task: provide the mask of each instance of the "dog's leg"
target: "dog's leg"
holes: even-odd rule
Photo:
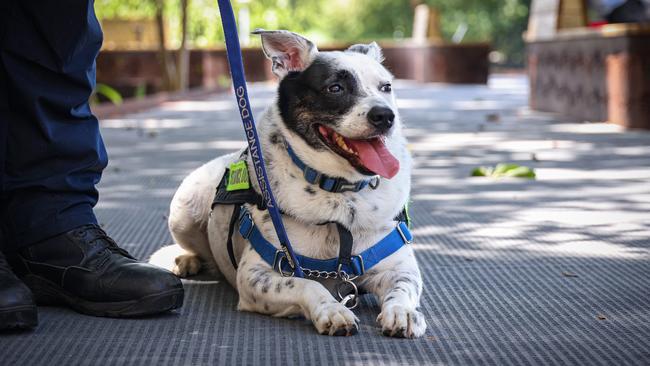
[[[185,178],[172,198],[168,223],[170,232],[174,240],[184,251],[177,256],[172,270],[178,277],[185,277],[197,274],[202,269],[216,276],[219,272],[211,251],[206,229],[211,209],[211,204],[215,188],[222,176],[226,165],[236,156],[232,153],[213,160],[198,168]]]
[[[301,315],[311,320],[317,330],[321,334],[340,336],[351,335],[356,333],[358,329],[358,320],[354,313],[335,300],[325,288],[320,283],[308,279],[283,277],[278,273],[270,268],[255,252],[247,251],[238,269],[237,276],[237,286],[240,297],[238,310],[258,312],[279,317],[284,317]]]
[[[376,295],[381,303],[381,312],[377,319],[382,329],[382,333],[387,336],[413,338],[422,336],[426,329],[426,323],[422,314],[417,311],[422,290],[422,281],[419,269],[411,246],[407,246],[388,258],[366,274],[361,286]]]

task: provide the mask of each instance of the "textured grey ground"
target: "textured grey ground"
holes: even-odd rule
[[[237,294],[226,283],[187,281],[185,306],[175,314],[138,320],[101,319],[80,315],[66,309],[40,308],[40,327],[34,332],[0,336],[0,365],[215,364],[457,364],[521,365],[526,364],[649,365],[650,357],[650,133],[622,132],[612,125],[583,123],[532,113],[526,109],[527,90],[524,77],[492,77],[489,87],[401,84],[396,91],[416,162],[413,190],[416,248],[426,285],[421,306],[429,325],[426,336],[413,341],[382,337],[374,321],[379,309],[373,298],[366,298],[357,312],[362,321],[360,334],[347,339],[319,336],[307,321],[280,319],[235,311]],[[242,146],[242,135],[231,95],[214,95],[205,99],[168,103],[152,111],[117,120],[105,120],[103,132],[112,159],[101,185],[101,203],[97,210],[104,227],[126,248],[143,259],[171,240],[166,227],[167,204],[180,180],[192,169],[215,156]],[[534,181],[468,178],[471,168],[506,161],[522,163],[536,168],[539,178]],[[273,100],[272,87],[255,85],[251,98],[257,110]]]

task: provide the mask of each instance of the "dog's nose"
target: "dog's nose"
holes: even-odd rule
[[[391,128],[394,122],[395,115],[391,108],[380,106],[376,106],[371,108],[367,115],[368,121],[379,130],[385,131]]]

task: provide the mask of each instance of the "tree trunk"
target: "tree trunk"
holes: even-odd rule
[[[189,0],[180,0],[181,10],[181,41],[177,56],[177,82],[178,90],[184,91],[188,89],[189,83],[189,51],[187,48],[186,41],[187,37],[188,15]]]
[[[156,7],[156,22],[158,30],[159,52],[159,58],[161,63],[163,74],[163,89],[169,91],[177,89],[176,83],[173,59],[166,47],[165,27],[164,20],[164,0],[154,0]]]

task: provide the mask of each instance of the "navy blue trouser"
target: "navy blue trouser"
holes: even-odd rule
[[[95,188],[107,163],[107,156],[96,118],[91,112],[88,100],[95,85],[95,60],[102,42],[102,33],[93,8],[93,0],[0,0],[0,211],[5,251],[14,250],[85,224],[96,223],[93,208],[99,198]]]

